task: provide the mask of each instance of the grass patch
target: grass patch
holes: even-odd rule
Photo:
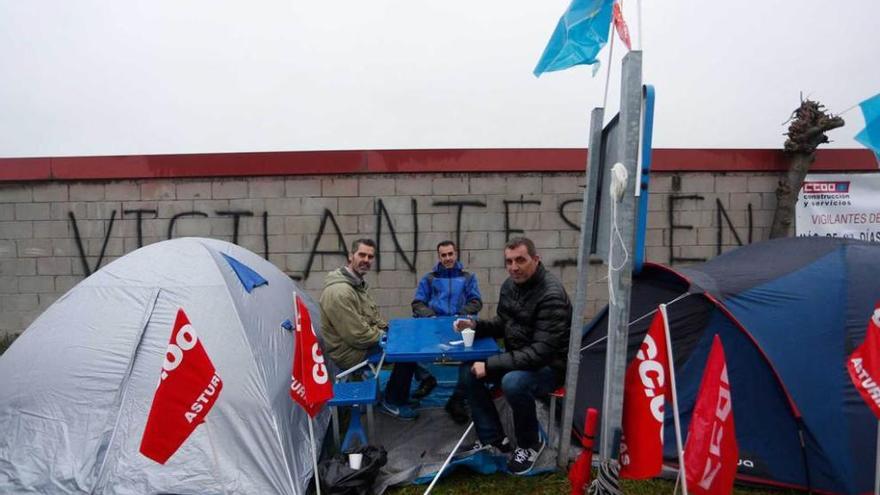
[[[484,495],[566,495],[571,492],[566,474],[554,473],[529,477],[523,477],[504,474],[480,475],[461,468],[437,483],[431,494]],[[657,479],[640,481],[622,480],[622,492],[627,495],[667,495],[673,493],[674,483],[668,480]],[[738,495],[778,495],[799,493],[791,491],[776,491],[764,488],[758,489],[743,487],[735,487],[733,494]],[[386,492],[392,495],[414,495],[424,493],[428,485],[410,485],[391,489]]]

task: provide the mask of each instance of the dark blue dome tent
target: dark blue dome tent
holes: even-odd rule
[[[880,245],[844,239],[811,237],[778,239],[739,248],[701,264],[679,269],[647,263],[641,273],[633,277],[628,359],[633,358],[650,324],[652,311],[661,303],[668,304],[683,432],[687,431],[697,391],[714,333],[721,336],[727,357],[740,459],[737,480],[844,494],[871,493],[873,486],[877,422],[852,385],[845,367],[846,357],[864,340],[867,323],[880,296]],[[574,427],[580,429],[588,406],[601,410],[608,308],[585,328],[577,390]],[[677,463],[671,407],[666,405],[665,456],[670,463]]]

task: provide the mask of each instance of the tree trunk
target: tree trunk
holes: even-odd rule
[[[779,182],[776,192],[777,203],[769,236],[770,239],[791,236],[798,194],[811,165],[815,160],[815,153],[808,153],[798,152],[790,155],[789,162],[789,169],[785,175]]]
[[[803,100],[800,105],[793,113],[784,148],[789,158],[789,167],[785,176],[780,181],[776,191],[777,203],[769,237],[773,238],[786,237],[792,234],[797,198],[806,175],[815,159],[815,152],[818,146],[829,141],[824,132],[843,126],[845,121],[838,116],[830,115],[825,112],[822,104],[809,100]]]

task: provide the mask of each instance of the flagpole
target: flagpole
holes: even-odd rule
[[[880,495],[880,421],[878,421],[877,446],[876,458],[875,463],[875,480],[874,495]]]
[[[688,495],[686,476],[685,461],[684,461],[682,440],[677,397],[677,391],[674,368],[675,368],[673,356],[671,338],[667,313],[665,304],[660,304],[659,307],[663,320],[669,368],[670,384],[673,407],[674,427],[675,431],[677,452],[679,459],[679,475],[681,479],[682,487],[682,494]]]
[[[316,446],[313,429],[313,420],[312,416],[307,414],[308,418],[309,432],[310,440],[312,451],[313,468],[314,468],[313,476],[315,481],[316,491],[317,495],[321,494],[317,460],[316,451]]]

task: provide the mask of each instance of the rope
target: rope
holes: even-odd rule
[[[653,309],[647,313],[635,319],[628,323],[628,326],[631,326],[648,317],[652,315],[657,312],[657,309]],[[667,307],[683,299],[692,295],[694,295],[690,293],[685,293],[678,296],[672,300],[668,302],[664,303]],[[590,348],[595,345],[607,339],[607,335],[606,335],[587,345],[581,348],[580,351],[583,351]]]
[[[619,479],[618,466],[616,461],[607,460],[600,463],[596,479],[592,482],[588,492],[592,495],[623,495],[619,483]]]

